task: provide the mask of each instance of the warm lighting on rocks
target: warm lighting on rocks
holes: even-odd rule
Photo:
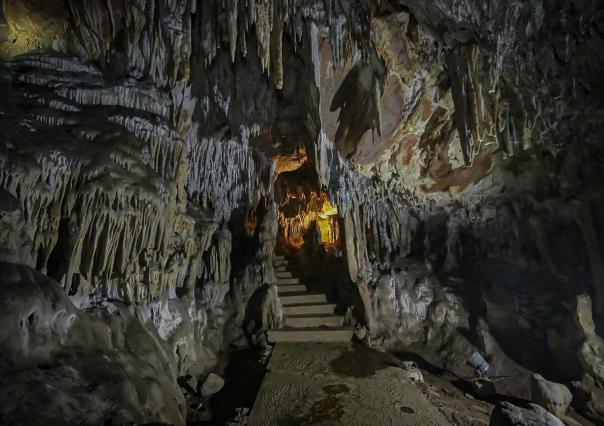
[[[4,59],[28,52],[43,49],[47,50],[64,51],[65,47],[65,35],[67,11],[62,2],[52,2],[35,0],[26,2],[14,0],[6,0],[3,8],[0,12],[0,58]]]
[[[303,237],[315,222],[319,234],[318,237],[319,244],[332,245],[337,245],[339,241],[338,214],[337,206],[332,205],[326,193],[322,192],[313,192],[309,200],[299,200],[294,194],[289,194],[287,200],[286,205],[294,200],[301,202],[298,212],[293,216],[289,216],[284,213],[283,209],[279,209],[279,219],[282,230],[282,238],[285,245],[295,249],[300,249],[304,245],[304,241]]]
[[[246,216],[246,217],[244,221],[244,228],[247,235],[251,237],[255,234],[257,226],[257,218],[251,213]]]
[[[285,172],[298,170],[301,167],[308,161],[308,157],[306,149],[303,145],[299,150],[289,154],[280,154],[272,156],[271,159],[275,164],[275,176]]]

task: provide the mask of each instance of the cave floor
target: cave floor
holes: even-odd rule
[[[447,421],[421,391],[420,387],[409,379],[391,356],[353,343],[291,343],[279,342],[275,346],[261,387],[249,418],[248,425],[366,425],[447,425]]]

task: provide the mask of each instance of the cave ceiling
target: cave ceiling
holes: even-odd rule
[[[258,346],[269,353],[268,332],[283,329],[284,313],[278,284],[284,265],[275,255],[290,256],[292,270],[331,300],[357,340],[393,351],[412,351],[461,377],[466,356],[477,351],[488,357],[495,371],[530,379],[532,371],[558,378],[572,388],[578,412],[597,423],[604,415],[604,343],[600,337],[604,316],[604,173],[604,3],[584,0],[0,0],[0,346],[0,371],[14,378],[1,395],[18,395],[0,410],[0,421],[36,423],[31,401],[38,401],[49,424],[68,415],[67,423],[186,423],[192,396],[199,407],[205,400],[191,390],[224,365],[233,350]],[[501,387],[500,392],[527,399],[525,382]]]

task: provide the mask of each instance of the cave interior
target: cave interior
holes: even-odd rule
[[[604,90],[604,2],[579,0],[0,0],[0,424],[348,425],[604,425]]]

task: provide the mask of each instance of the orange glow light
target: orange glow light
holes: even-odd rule
[[[304,243],[303,237],[313,223],[316,223],[319,234],[319,243],[329,245],[337,245],[339,241],[338,212],[337,206],[332,205],[327,196],[324,192],[317,193],[313,192],[309,201],[299,210],[298,215],[287,217],[279,210],[279,217],[284,243],[288,246],[295,249],[300,249]],[[292,194],[288,194],[288,201],[296,197]]]

